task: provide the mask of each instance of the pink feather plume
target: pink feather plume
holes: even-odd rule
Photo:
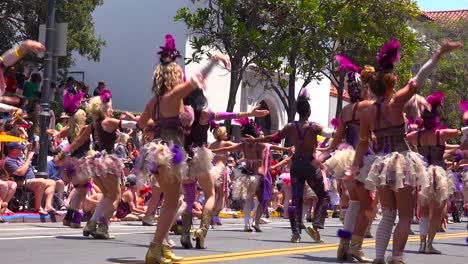
[[[353,63],[350,59],[342,55],[336,55],[333,59],[339,63],[339,71],[343,71],[345,70],[351,72],[360,72],[362,68],[354,64]]]
[[[399,41],[395,39],[391,41],[384,44],[381,48],[379,53],[377,57],[377,61],[381,68],[384,69],[392,68],[394,63],[400,59],[400,55],[399,51],[400,45]]]
[[[444,98],[444,93],[440,91],[437,91],[427,97],[426,99],[428,103],[432,105],[433,107],[435,106],[437,107],[442,105]]]
[[[81,103],[81,101],[84,95],[84,93],[82,92],[75,95],[72,95],[69,93],[67,91],[63,97],[63,107],[65,112],[69,114],[74,114],[77,110]]]
[[[335,118],[334,117],[331,121],[331,124],[335,129],[338,128],[339,124],[339,119]]]
[[[101,89],[100,96],[102,103],[107,103],[111,100],[112,96],[112,92],[110,90],[106,89],[102,90]]]
[[[234,120],[235,122],[243,127],[250,124],[250,120],[247,118],[244,118],[240,119],[236,119]]]
[[[468,111],[468,101],[462,100],[459,104],[461,112],[464,113],[467,111]]]
[[[309,94],[307,88],[303,87],[302,86],[299,96],[307,98],[309,98]]]

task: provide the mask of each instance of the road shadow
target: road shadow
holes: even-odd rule
[[[68,240],[94,240],[91,238],[80,236],[76,235],[78,236],[56,236],[55,238],[59,239]]]
[[[106,259],[108,263],[109,262],[113,263],[132,264],[145,264],[145,260],[144,259],[142,260],[137,259],[134,257],[122,257],[120,258],[110,258]]]
[[[300,260],[310,261],[313,263],[317,262],[324,263],[335,263],[337,262],[336,257],[320,257],[311,255],[301,254],[293,254],[288,258]]]

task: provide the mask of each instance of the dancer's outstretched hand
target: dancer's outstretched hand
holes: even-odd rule
[[[268,115],[269,113],[269,111],[267,110],[259,110],[260,106],[261,105],[257,105],[251,112],[252,116],[257,117],[263,117]]]
[[[245,142],[250,143],[254,143],[256,142],[256,138],[254,138],[254,137],[250,135],[246,135],[245,139],[244,137]]]
[[[440,51],[442,54],[451,52],[452,51],[459,48],[463,47],[463,44],[461,42],[457,42],[447,41],[440,47]]]
[[[231,70],[231,65],[230,60],[228,56],[224,54],[219,51],[218,51],[214,53],[212,57],[218,60],[222,61],[226,69]]]
[[[39,53],[45,52],[46,50],[45,46],[41,43],[36,41],[31,40],[27,40],[23,42],[23,46],[27,52],[30,52],[38,54]]]

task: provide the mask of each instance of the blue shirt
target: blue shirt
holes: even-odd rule
[[[25,176],[15,175],[14,176],[14,172],[18,170],[25,163],[22,159],[16,158],[6,157],[5,160],[4,167],[7,172],[12,176],[14,177],[16,181],[26,180],[35,178],[35,176],[31,164],[24,175]]]
[[[56,181],[61,180],[61,171],[59,167],[57,166],[53,160],[49,160],[47,164],[47,170],[49,179]]]

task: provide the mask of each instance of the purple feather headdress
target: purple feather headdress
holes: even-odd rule
[[[382,46],[378,55],[377,56],[377,60],[379,67],[380,65],[380,70],[384,70],[393,69],[394,65],[394,63],[398,61],[400,59],[400,55],[399,51],[400,45],[399,41],[396,39],[386,43]]]
[[[434,116],[438,116],[438,107],[442,105],[444,98],[444,93],[440,91],[437,91],[427,97],[426,100],[432,107],[431,112],[432,112]]]
[[[461,112],[464,113],[467,111],[468,111],[468,101],[462,100],[459,104]]]
[[[240,127],[244,127],[250,124],[250,120],[247,118],[243,118],[241,119],[237,119],[233,120],[238,124],[242,126]]]
[[[84,95],[84,93],[82,92],[75,95],[71,95],[70,93],[66,92],[63,98],[63,105],[64,111],[68,114],[73,115],[77,110],[79,106]]]
[[[334,60],[338,62],[339,66],[339,71],[345,71],[345,70],[349,72],[360,72],[362,68],[354,64],[353,63],[350,59],[342,55],[336,55],[334,58]]]
[[[308,100],[310,100],[310,97],[308,91],[306,87],[302,87],[299,93],[299,97],[303,97],[307,99]]]
[[[112,96],[112,92],[110,90],[106,89],[105,89],[100,92],[100,94],[101,102],[103,103],[107,103],[111,100]]]
[[[334,117],[331,121],[331,125],[335,128],[333,129],[337,129],[339,125],[339,119],[335,118]]]
[[[176,60],[176,59],[181,57],[180,53],[176,48],[175,40],[174,38],[171,34],[167,34],[165,37],[165,45],[160,47],[161,49],[158,53],[160,56],[160,62],[164,64],[166,64]]]
[[[210,123],[210,131],[214,131],[213,130],[218,128],[221,126],[213,120],[211,120]]]

